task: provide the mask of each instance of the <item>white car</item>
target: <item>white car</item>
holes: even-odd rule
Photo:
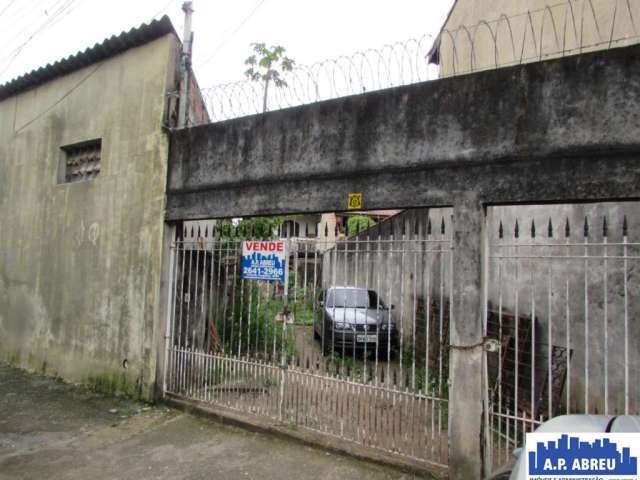
[[[536,431],[538,433],[592,433],[596,432],[609,433],[635,433],[640,432],[640,416],[614,416],[592,415],[566,415],[556,417],[542,424]],[[515,463],[501,470],[490,477],[490,480],[526,480],[527,478],[525,455],[520,455],[525,450],[525,446],[514,450]]]

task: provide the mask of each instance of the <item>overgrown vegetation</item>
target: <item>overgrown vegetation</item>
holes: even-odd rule
[[[348,218],[347,223],[347,236],[351,237],[368,228],[376,224],[375,220],[369,216],[361,215],[357,215]]]
[[[234,223],[230,220],[224,220],[219,223],[217,227],[220,234],[221,238],[229,240],[241,240],[252,239],[267,240],[272,238],[277,234],[278,228],[283,222],[282,217],[253,217],[241,219],[239,222]]]
[[[280,292],[271,284],[248,282],[242,289],[238,283],[235,295],[235,306],[230,324],[225,325],[219,320],[218,329],[223,338],[224,351],[241,356],[256,356],[264,358],[278,359],[283,350],[289,357],[295,354],[295,340],[292,325],[286,324],[286,312],[284,300]]]

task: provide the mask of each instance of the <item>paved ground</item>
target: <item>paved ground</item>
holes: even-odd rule
[[[0,364],[0,480],[13,479],[136,479],[254,479],[337,480],[366,479],[371,480],[416,478],[412,476],[267,436],[221,425],[165,407],[151,407],[121,399],[97,395],[85,389],[21,371]]]

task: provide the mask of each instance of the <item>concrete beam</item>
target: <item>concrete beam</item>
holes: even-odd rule
[[[451,205],[460,193],[473,191],[484,203],[558,201],[637,197],[639,171],[633,156],[640,152],[640,79],[640,45],[402,87],[176,131],[171,134],[167,214],[169,220],[272,213],[313,212],[344,209],[348,191],[363,191],[366,208]]]
[[[289,179],[276,182],[244,183],[231,184],[211,190],[206,188],[178,191],[169,194],[166,216],[168,220],[184,219],[188,220],[238,216],[296,213],[309,213],[345,210],[348,192],[363,192],[365,209],[403,208],[423,206],[451,206],[458,197],[472,191],[485,203],[540,203],[640,199],[640,172],[639,153],[583,153],[578,157],[550,157],[536,160],[506,161],[483,165],[467,163],[456,168],[442,166],[429,169],[415,169],[365,173],[355,177],[343,178],[338,175],[319,177]]]

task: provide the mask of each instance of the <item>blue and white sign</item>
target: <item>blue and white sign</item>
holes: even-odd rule
[[[243,241],[242,274],[242,279],[262,280],[281,281],[285,281],[286,263],[286,250],[284,241],[280,240],[276,241]]]
[[[527,480],[638,480],[638,458],[640,454],[640,433],[577,433],[573,434],[549,433],[529,433],[526,439]]]

